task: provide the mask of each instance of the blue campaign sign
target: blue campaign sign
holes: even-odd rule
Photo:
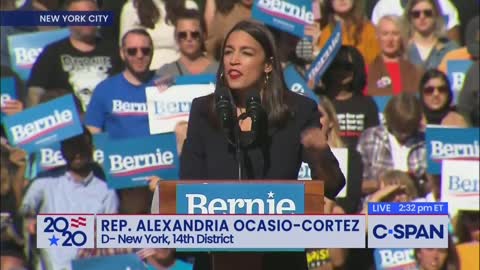
[[[127,254],[123,255],[103,256],[84,259],[77,259],[72,261],[72,270],[103,270],[107,269],[112,270],[147,270],[146,266],[136,254]]]
[[[203,74],[199,75],[189,75],[177,76],[175,79],[175,84],[178,85],[200,84],[206,84],[215,83],[216,81],[216,75],[214,74]]]
[[[15,115],[4,117],[4,126],[10,143],[30,153],[34,152],[50,144],[61,141],[79,134],[83,132],[83,130],[74,101],[73,96],[69,94],[46,103],[35,106]]]
[[[108,186],[117,189],[144,186],[148,184],[147,180],[151,176],[157,176],[165,180],[178,179],[178,159],[176,139],[174,133],[168,133],[159,135],[136,138],[132,139],[112,140],[108,140],[104,149],[105,157],[104,166],[106,174]]]
[[[62,155],[61,150],[60,143],[57,142],[47,146],[40,148],[35,154],[35,158],[33,161],[34,170],[35,174],[33,176],[39,173],[57,168],[66,165],[66,163]],[[103,167],[104,155],[104,149],[108,136],[106,133],[93,134],[93,141],[95,148],[93,157],[95,162],[96,162]]]
[[[441,174],[441,160],[479,160],[480,153],[479,148],[479,129],[475,128],[448,128],[428,126],[426,130],[427,155],[428,161],[428,173],[433,174]]]
[[[386,106],[389,101],[392,97],[393,96],[373,96],[373,98],[377,106],[379,115],[379,121],[382,125],[383,124],[385,123],[384,114],[383,115]]]
[[[304,37],[304,29],[305,25],[314,24],[314,15],[312,9],[312,0],[256,0],[253,5],[252,10],[252,18],[259,21],[283,31],[290,33],[301,38]]]
[[[174,264],[167,269],[164,270],[191,270],[193,269],[193,265],[189,263],[177,259]],[[157,268],[153,267],[155,266],[147,265],[147,270],[157,270]]]
[[[176,195],[177,201],[177,214],[221,214],[225,213],[232,214],[293,214],[291,213],[300,214],[304,213],[304,185],[300,184],[250,184],[246,183],[224,184],[182,184],[177,186],[177,191]]]
[[[462,88],[468,71],[474,62],[470,60],[448,60],[447,63],[447,75],[449,79],[451,87],[453,94],[453,104],[457,104],[458,96]]]
[[[37,58],[45,46],[58,40],[68,37],[70,33],[68,29],[59,29],[61,30],[46,31],[8,36],[8,46],[10,58],[10,62],[14,71],[18,74],[21,79],[25,81],[29,78],[31,69]]]
[[[340,49],[342,45],[342,37],[341,26],[338,22],[332,34],[325,44],[307,72],[308,81],[313,80],[315,81],[315,85],[319,83],[323,75],[333,60]]]
[[[6,101],[10,100],[14,100],[17,99],[17,93],[16,88],[15,81],[13,77],[5,77],[0,79],[0,106],[3,107]],[[3,120],[3,116],[5,116],[5,115],[2,111],[1,115]]]
[[[294,65],[288,65],[284,70],[284,75],[286,83],[289,89],[294,92],[310,98],[314,100],[317,104],[320,102],[319,98],[308,86],[304,79],[295,68]]]
[[[93,142],[95,150],[94,151],[94,159],[99,165],[103,166],[104,164],[104,159],[105,147],[109,139],[109,137],[107,133],[99,133],[93,135]]]
[[[417,270],[416,258],[415,257],[414,249],[410,248],[378,248],[374,250],[374,258],[375,262],[376,270]]]
[[[50,170],[61,166],[66,165],[66,163],[62,155],[60,148],[60,143],[53,143],[53,144],[43,147],[36,152],[35,158],[34,162],[35,170],[37,174],[41,172]]]

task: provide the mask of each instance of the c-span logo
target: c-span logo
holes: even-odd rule
[[[435,215],[427,216],[413,215],[397,215],[393,216],[385,215],[369,215],[368,220],[368,244],[369,248],[434,248],[432,247],[444,248],[448,247],[448,215]]]
[[[53,214],[39,214],[37,217],[37,248],[94,248],[94,215],[90,214],[61,214],[57,215]]]

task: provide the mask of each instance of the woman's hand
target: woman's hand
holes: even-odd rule
[[[10,161],[18,167],[24,167],[26,166],[26,162],[27,154],[24,150],[17,148],[11,148],[9,157]]]
[[[305,25],[304,30],[304,34],[305,36],[309,36],[312,38],[312,42],[314,46],[317,42],[321,34],[320,24],[319,23],[315,23],[310,25]]]
[[[1,111],[7,115],[9,115],[7,116],[13,115],[22,111],[24,107],[22,102],[18,100],[7,100],[1,108]]]
[[[405,189],[405,187],[401,185],[388,185],[378,190],[377,192],[373,193],[369,202],[381,202],[385,200],[386,198],[390,196],[394,193],[400,190]]]
[[[149,177],[147,181],[149,182],[149,187],[150,191],[154,192],[156,188],[159,181],[162,180],[162,179],[157,176],[153,176]]]

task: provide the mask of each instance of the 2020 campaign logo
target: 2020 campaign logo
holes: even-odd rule
[[[37,217],[37,248],[94,248],[94,214],[39,214]]]
[[[127,188],[147,185],[147,179],[151,176],[156,175],[163,179],[178,179],[178,159],[176,139],[173,133],[123,140],[112,140],[107,142],[105,146],[105,158],[104,165],[107,175],[107,182],[110,188]]]
[[[428,172],[432,174],[441,174],[441,160],[472,160],[476,161],[480,160],[479,135],[479,130],[476,128],[452,128],[434,127],[428,126],[426,132],[428,162]]]
[[[177,202],[177,213],[182,214],[299,214],[304,213],[304,186],[301,184],[243,184],[200,184],[178,185],[176,194]]]

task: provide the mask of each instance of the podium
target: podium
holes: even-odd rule
[[[182,185],[194,185],[203,184],[207,185],[224,184],[240,185],[245,184],[266,184],[270,185],[279,184],[304,185],[304,214],[322,214],[324,207],[324,186],[323,181],[313,180],[304,181],[294,180],[244,180],[240,181],[236,180],[231,181],[217,180],[181,180],[179,181],[159,181],[158,185],[159,209],[159,214],[177,214],[177,186]],[[240,251],[238,252],[209,252],[209,261],[212,270],[243,270],[247,269],[252,270],[262,270],[263,253],[259,252],[246,252]]]

